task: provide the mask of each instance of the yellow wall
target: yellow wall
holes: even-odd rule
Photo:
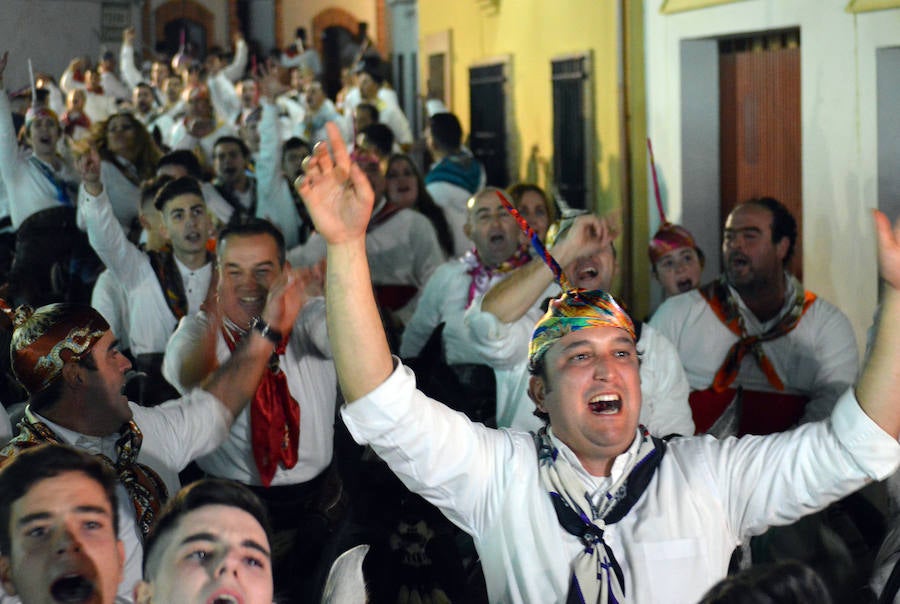
[[[519,176],[526,176],[529,153],[534,145],[538,146],[541,158],[552,163],[552,97],[550,60],[559,56],[592,50],[596,136],[595,142],[597,199],[594,208],[603,213],[620,208],[621,199],[621,154],[619,69],[617,51],[618,3],[612,0],[565,0],[561,2],[533,0],[419,0],[419,39],[448,30],[452,31],[452,111],[457,114],[466,131],[469,123],[468,69],[472,64],[503,55],[512,55],[511,86],[514,130],[510,139],[517,148],[510,150],[519,160]],[[622,293],[628,298],[642,298],[647,278],[637,279],[638,287]],[[646,239],[635,248],[646,256]],[[421,55],[422,69],[427,57]]]

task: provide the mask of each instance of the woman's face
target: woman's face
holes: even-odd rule
[[[410,208],[414,206],[417,200],[418,192],[418,184],[414,168],[406,160],[398,160],[391,163],[388,168],[386,175],[387,185],[387,196],[390,201],[404,208]]]
[[[545,202],[541,195],[533,191],[527,191],[522,195],[517,208],[520,213],[539,236],[543,242],[550,224],[550,219]]]
[[[118,155],[131,159],[135,146],[136,137],[137,135],[135,126],[129,118],[125,116],[115,116],[109,119],[107,126],[107,145],[110,151]]]

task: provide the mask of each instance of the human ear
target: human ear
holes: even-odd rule
[[[545,413],[544,402],[546,390],[543,378],[536,376],[531,376],[529,381],[528,394],[531,399],[534,403],[538,411]]]
[[[11,559],[7,556],[0,556],[0,582],[8,595],[13,596],[18,595],[13,582],[11,574]]]

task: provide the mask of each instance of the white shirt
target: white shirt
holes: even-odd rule
[[[142,407],[134,403],[129,403],[133,413],[133,419],[143,434],[143,442],[136,461],[152,468],[164,482],[171,498],[180,488],[178,473],[194,458],[213,449],[226,438],[232,418],[230,412],[219,400],[205,390],[195,389],[184,397],[153,408]],[[118,592],[118,596],[131,603],[133,585],[142,578],[141,567],[143,552],[142,539],[135,521],[135,509],[125,487],[120,483],[117,488],[119,519],[119,537],[125,545],[125,566]],[[120,435],[116,434],[100,437],[87,436],[65,428],[35,414],[32,418],[45,423],[61,441],[94,454],[102,454],[116,460],[115,444]]]
[[[725,574],[734,548],[751,535],[759,534],[772,525],[789,523],[893,472],[900,462],[900,444],[867,417],[849,390],[837,405],[830,421],[810,424],[793,431],[768,436],[718,441],[711,437],[690,437],[671,441],[657,471],[643,495],[624,519],[606,528],[605,537],[622,568],[628,602],[678,604],[695,602]],[[570,562],[584,546],[559,526],[549,496],[539,480],[534,442],[530,434],[485,428],[416,391],[413,374],[400,365],[385,382],[367,396],[342,408],[343,420],[358,443],[369,443],[408,487],[438,507],[454,523],[473,536],[482,563],[490,602],[564,603],[570,576]]]
[[[128,301],[127,292],[112,272],[105,269],[98,277],[92,291],[91,306],[101,314],[106,320],[119,342],[120,348],[124,350],[130,350],[131,346],[128,331],[129,324]]]
[[[280,229],[285,239],[285,246],[289,249],[299,244],[299,228],[302,222],[294,204],[294,199],[282,169],[282,144],[277,107],[267,101],[262,102],[262,114],[258,128],[260,139],[260,156],[256,166],[256,180],[258,204],[256,211],[257,216],[268,220]]]
[[[140,187],[127,178],[119,168],[109,161],[101,160],[101,182],[116,218],[127,233],[131,228],[139,214],[140,202]]]
[[[530,431],[539,429],[544,423],[533,414],[534,404],[527,394],[529,380],[528,363],[528,347],[534,327],[544,314],[536,305],[514,323],[503,323],[493,314],[482,310],[483,297],[477,297],[464,317],[470,333],[483,361],[495,368],[498,378],[501,373],[509,384],[504,401],[498,400],[498,426]],[[644,322],[637,345],[641,361],[640,370],[642,401],[640,421],[653,434],[661,437],[673,434],[692,435],[695,429],[688,401],[689,387],[676,350],[666,337]],[[559,294],[559,287],[552,284],[546,293],[554,296]]]
[[[13,227],[17,229],[26,219],[36,212],[61,205],[58,199],[58,191],[41,169],[33,164],[29,155],[20,154],[16,140],[9,102],[6,94],[0,94],[0,178],[5,189],[5,195],[8,200],[9,212]],[[61,169],[57,171],[48,164],[40,162],[55,175],[58,180],[63,181],[78,182],[78,175],[61,159]]]
[[[821,298],[817,298],[793,330],[784,336],[760,345],[786,387],[783,393],[802,395],[810,398],[804,410],[802,421],[813,421],[828,417],[836,400],[856,378],[858,370],[858,354],[855,336],[849,321],[841,311]],[[663,303],[652,317],[651,324],[668,337],[678,350],[691,388],[699,391],[710,387],[730,348],[739,338],[720,321],[698,291],[694,290],[670,298]],[[748,391],[776,392],[759,367],[754,355],[749,354],[743,359],[735,385],[743,385]],[[762,333],[779,320],[780,316],[762,325],[743,302],[738,294],[732,290],[749,335]],[[793,296],[793,287],[786,292],[785,313]]]
[[[4,405],[0,402],[0,448],[4,447],[12,435],[12,427],[9,415]]]
[[[275,486],[303,483],[319,475],[330,463],[332,458],[337,382],[326,331],[324,298],[314,298],[305,305],[297,319],[285,352],[279,359],[279,365],[286,375],[289,391],[300,407],[300,431],[297,463],[292,469],[278,468],[271,484]],[[246,408],[236,418],[227,441],[214,451],[197,460],[198,465],[209,474],[251,485],[260,485],[261,481],[252,453],[250,409]],[[197,341],[204,337],[209,323],[205,313],[201,312],[184,317],[169,341],[163,363],[163,376],[182,393],[185,389],[179,378],[179,368],[184,359],[195,351]],[[217,335],[216,354],[220,364],[229,358],[231,354],[220,330]]]
[[[127,240],[120,226],[116,223],[105,190],[97,197],[89,195],[82,185],[79,197],[79,215],[84,221],[90,242],[96,253],[125,289],[129,307],[128,332],[133,355],[164,352],[169,337],[177,326],[177,319],[168,306],[164,292],[147,256]],[[206,297],[212,275],[212,263],[208,263],[199,269],[191,270],[176,260],[188,300],[188,314],[196,312]]]

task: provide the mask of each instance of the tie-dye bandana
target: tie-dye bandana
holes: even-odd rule
[[[551,300],[547,311],[534,329],[529,348],[529,363],[531,367],[535,366],[554,342],[568,334],[582,329],[596,327],[616,327],[624,330],[635,340],[635,330],[632,320],[610,294],[601,290],[586,291],[582,290],[569,290],[558,298]]]

